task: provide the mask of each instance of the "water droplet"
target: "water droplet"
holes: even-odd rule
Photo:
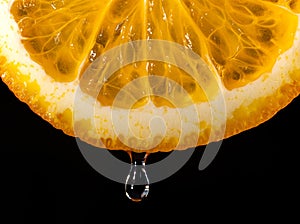
[[[147,153],[141,153],[129,152],[129,153],[131,160],[131,167],[128,175],[126,180],[125,187],[126,196],[131,200],[135,202],[139,202],[141,201],[148,196],[149,190],[149,180],[146,171],[146,159],[148,155]]]

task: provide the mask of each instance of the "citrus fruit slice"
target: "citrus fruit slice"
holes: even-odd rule
[[[188,148],[223,139],[256,126],[269,119],[300,93],[300,0],[180,0],[165,1],[103,0],[99,1],[75,0],[0,0],[0,70],[2,79],[20,100],[26,103],[35,112],[54,126],[69,135],[75,136],[95,146],[111,149],[154,152]]]

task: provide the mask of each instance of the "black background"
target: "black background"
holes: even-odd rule
[[[199,147],[184,167],[166,180],[151,185],[148,198],[140,203],[133,203],[126,198],[123,185],[105,178],[90,167],[81,155],[74,138],[66,135],[54,128],[35,114],[23,103],[14,96],[1,81],[0,86],[0,93],[1,107],[0,113],[1,123],[1,188],[1,202],[5,208],[2,214],[9,214],[10,221],[17,219],[19,224],[27,221],[44,223],[48,221],[52,223],[68,223],[74,220],[86,223],[100,223],[104,216],[109,216],[112,221],[119,218],[129,221],[141,222],[135,217],[139,214],[147,218],[154,217],[159,214],[163,214],[167,217],[185,216],[189,217],[193,215],[200,218],[204,216],[208,210],[213,211],[226,210],[229,217],[243,211],[249,214],[244,218],[253,217],[260,213],[265,214],[268,208],[272,208],[272,216],[276,216],[281,213],[284,208],[292,207],[293,201],[299,203],[295,196],[299,193],[296,186],[296,181],[299,177],[299,158],[295,155],[299,148],[298,144],[300,121],[299,115],[300,101],[299,97],[264,124],[223,141],[221,148],[214,161],[203,171],[198,171],[198,165],[204,148]],[[108,215],[107,211],[113,211],[115,215]]]

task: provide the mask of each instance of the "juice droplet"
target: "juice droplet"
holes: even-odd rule
[[[149,180],[146,171],[145,163],[146,165],[146,159],[148,155],[147,153],[141,153],[129,152],[129,153],[131,160],[131,167],[128,175],[126,180],[125,187],[126,196],[131,200],[135,202],[139,202],[141,201],[148,196],[149,190]]]

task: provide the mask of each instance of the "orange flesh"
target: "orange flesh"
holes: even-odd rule
[[[247,0],[203,0],[163,1],[155,0],[151,1],[121,0],[108,1],[70,0],[59,1],[17,0],[12,5],[11,12],[19,26],[22,42],[33,60],[42,66],[48,75],[60,82],[69,82],[82,75],[85,69],[102,54],[110,49],[121,44],[136,40],[158,39],[172,41],[191,49],[209,64],[213,66],[220,76],[224,85],[228,89],[234,89],[245,85],[256,79],[265,72],[270,72],[279,55],[292,46],[297,26],[297,17],[286,10],[300,12],[300,0],[271,0],[267,1]],[[178,83],[195,103],[208,100],[201,88],[192,77],[175,66],[166,63],[154,61],[144,61],[136,64],[130,64],[118,71],[106,81],[98,96],[99,102],[103,105],[112,106],[115,97],[122,88],[132,80],[153,75],[164,76]],[[178,99],[178,105],[173,105],[163,97],[155,96],[160,91],[166,91],[168,83],[157,83],[153,85],[149,82],[144,84],[143,89],[153,95],[138,100],[134,107],[139,107],[150,100],[157,106],[182,107],[191,102],[178,90],[172,92],[174,98]],[[120,107],[128,107],[127,102],[123,101]]]

